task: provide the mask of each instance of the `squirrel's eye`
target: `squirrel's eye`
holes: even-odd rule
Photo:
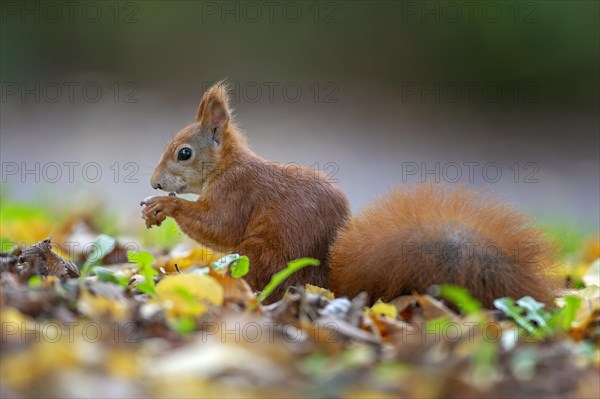
[[[184,161],[190,159],[192,155],[192,151],[189,147],[185,147],[181,149],[180,149],[178,153],[177,160],[180,161]]]

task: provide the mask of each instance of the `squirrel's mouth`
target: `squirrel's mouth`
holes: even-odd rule
[[[175,190],[175,191],[177,194],[181,194],[185,192],[184,191],[187,187],[187,186],[185,183],[184,185]]]

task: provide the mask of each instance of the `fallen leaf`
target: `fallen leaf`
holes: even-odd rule
[[[367,309],[369,314],[376,316],[382,316],[391,319],[396,319],[398,314],[397,309],[394,305],[378,300],[372,307]]]
[[[76,265],[69,261],[60,257],[52,251],[51,238],[47,238],[30,247],[23,249],[18,257],[17,271],[25,281],[35,274],[40,275],[54,275],[63,278],[79,276],[79,270]]]
[[[305,291],[308,293],[317,294],[323,296],[328,299],[331,300],[335,299],[335,295],[330,290],[323,288],[310,284],[306,283],[308,284],[305,284]]]
[[[199,316],[205,313],[213,306],[222,306],[224,299],[224,291],[220,284],[212,277],[206,275],[190,274],[178,274],[174,275],[168,275],[159,282],[156,287],[156,302],[160,304],[165,311],[168,319],[174,320],[174,319]]]

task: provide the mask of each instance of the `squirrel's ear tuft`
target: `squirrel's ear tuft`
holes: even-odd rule
[[[224,81],[219,81],[206,91],[202,98],[195,118],[196,122],[200,122],[203,127],[210,128],[211,131],[221,133],[228,123],[230,119],[229,100],[227,90],[227,83]]]

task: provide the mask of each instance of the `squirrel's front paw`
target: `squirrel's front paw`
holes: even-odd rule
[[[145,206],[142,210],[142,217],[145,221],[148,229],[155,225],[160,226],[161,222],[165,220],[167,216],[173,217],[177,209],[180,200],[175,196],[168,195],[170,196],[159,196],[149,197],[142,201],[140,205]]]

